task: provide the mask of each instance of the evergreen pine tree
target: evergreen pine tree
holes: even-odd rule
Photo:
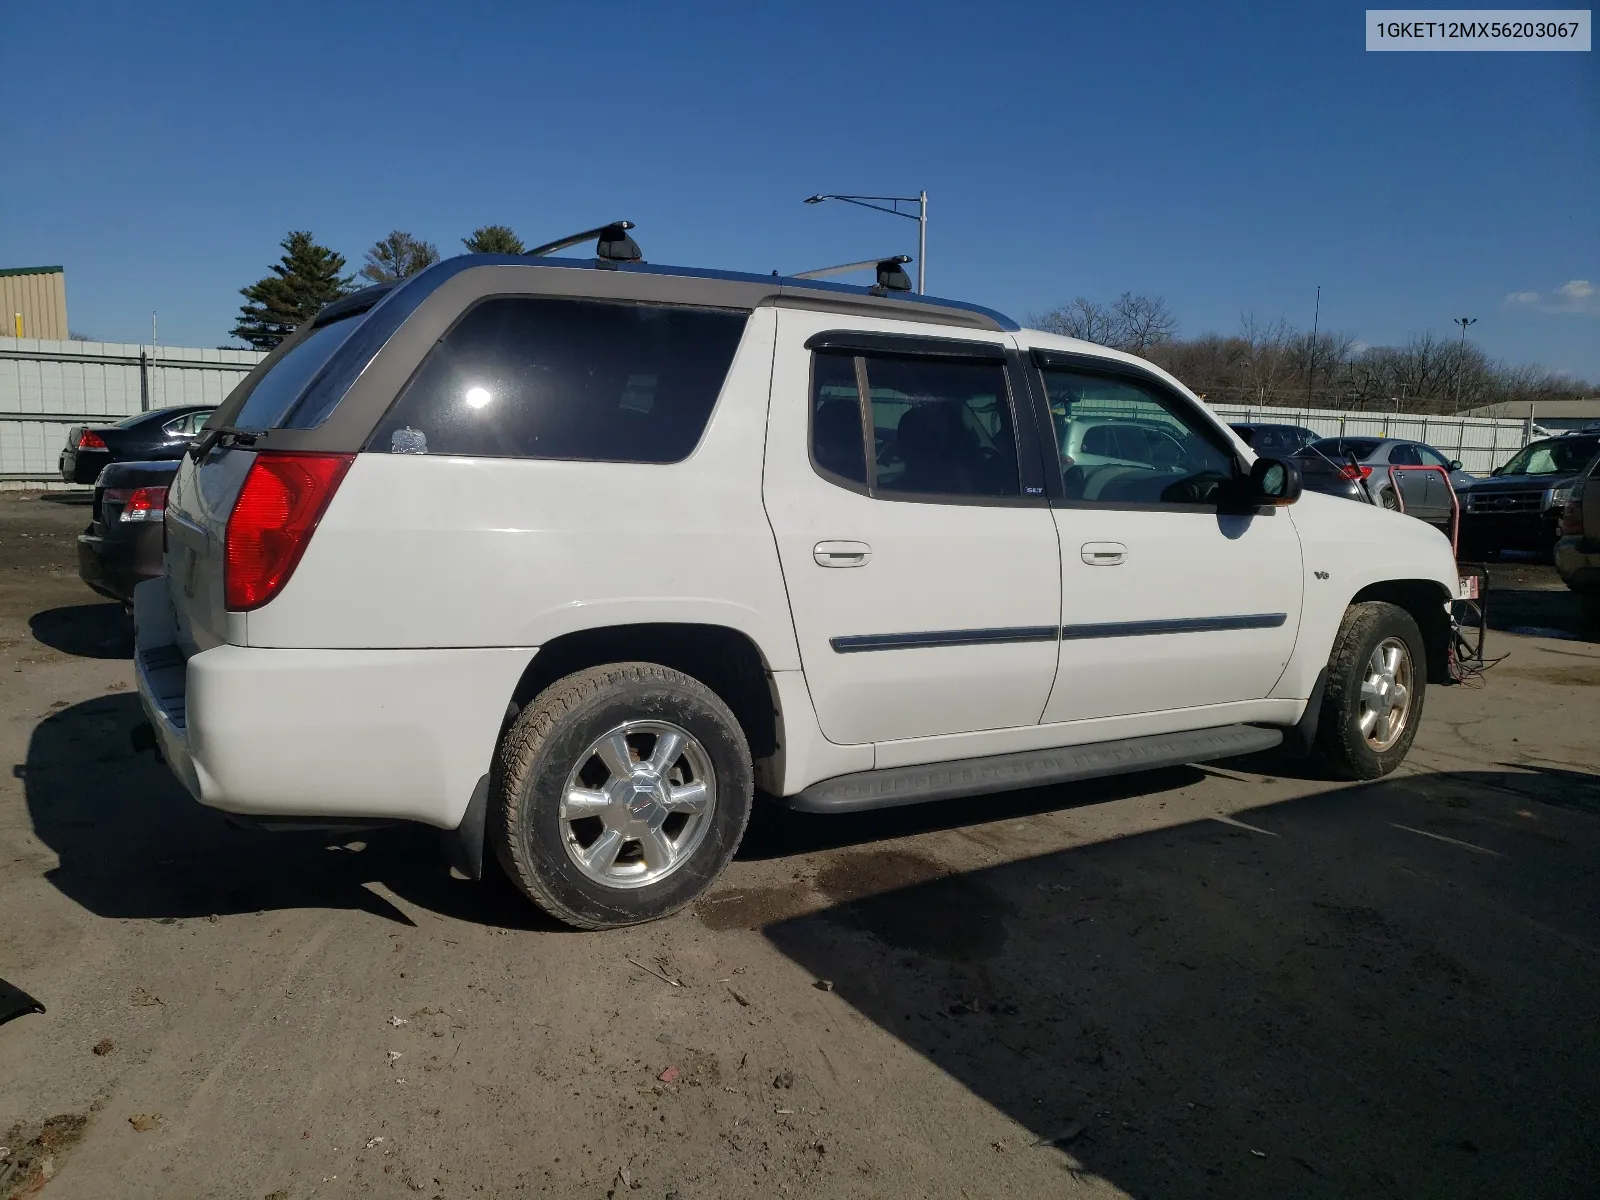
[[[474,230],[470,237],[463,239],[463,244],[469,253],[486,253],[520,255],[525,252],[524,244],[508,225],[488,225]]]
[[[271,274],[240,291],[246,299],[232,335],[261,350],[271,350],[328,303],[350,292],[352,277],[340,275],[347,262],[343,256],[317,243],[309,231],[291,231],[280,244],[285,252]]]

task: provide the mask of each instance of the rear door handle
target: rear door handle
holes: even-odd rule
[[[871,547],[862,541],[821,541],[814,546],[814,559],[818,565],[825,567],[853,567],[862,566],[870,561],[872,554]]]
[[[1081,545],[1081,558],[1085,564],[1093,566],[1103,566],[1120,565],[1126,561],[1127,549],[1124,544],[1113,542],[1092,542]]]

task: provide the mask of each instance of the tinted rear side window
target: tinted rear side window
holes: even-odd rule
[[[692,451],[707,424],[746,323],[748,313],[676,306],[532,297],[498,297],[477,305],[437,344],[377,430],[369,449],[393,452],[664,463],[680,461]]]

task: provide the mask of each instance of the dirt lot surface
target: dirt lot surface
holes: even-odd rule
[[[611,934],[565,933],[542,920],[507,887],[452,879],[428,831],[392,828],[349,839],[239,831],[190,801],[159,763],[130,749],[138,716],[126,625],[77,581],[71,537],[87,518],[81,506],[0,496],[0,796],[0,975],[48,1007],[0,1026],[0,1193],[69,1198],[601,1196],[1569,1197],[1595,1193],[1600,1095],[1600,645],[1546,567],[1497,567],[1499,622],[1539,634],[1494,633],[1491,648],[1508,654],[1481,689],[1433,689],[1412,758],[1393,778],[1359,788],[1305,780],[1272,763],[1229,763],[841,819],[759,812],[740,860],[699,908],[657,925]]]

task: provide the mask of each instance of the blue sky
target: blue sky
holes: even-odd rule
[[[915,224],[840,205],[802,206],[811,192],[930,193],[929,290],[1027,315],[1073,298],[1139,291],[1164,295],[1187,333],[1236,330],[1242,312],[1310,324],[1315,286],[1323,286],[1322,324],[1376,345],[1476,315],[1472,336],[1491,354],[1600,380],[1600,56],[1589,54],[1366,54],[1358,4],[698,4],[420,3],[115,6],[56,0],[11,9],[0,44],[7,186],[0,190],[0,265],[65,264],[72,326],[108,340],[147,340],[154,309],[166,344],[217,345],[228,339],[243,285],[263,275],[287,229],[307,228],[353,261],[390,228],[409,229],[450,253],[476,224],[508,222],[529,242],[625,216],[652,261],[784,272],[895,251],[915,252]]]

